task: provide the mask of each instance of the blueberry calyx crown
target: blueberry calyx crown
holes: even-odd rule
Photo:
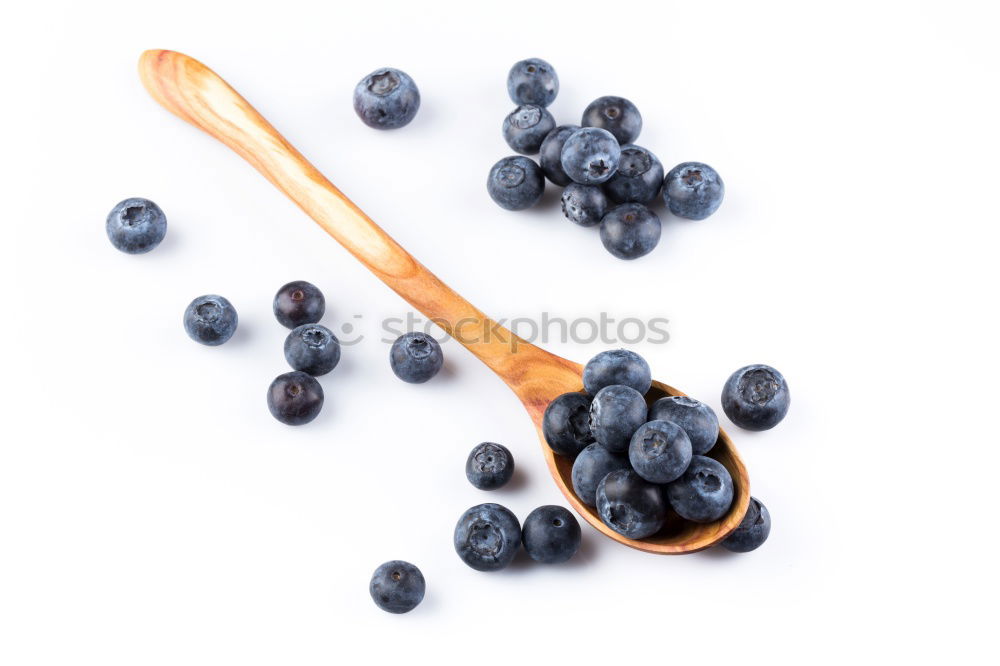
[[[367,89],[374,94],[381,96],[386,96],[400,86],[400,78],[393,72],[389,70],[382,70],[370,76]]]
[[[504,187],[513,188],[521,184],[525,179],[526,175],[524,169],[516,165],[508,165],[501,168],[498,174],[498,180]]]
[[[528,129],[537,125],[540,121],[542,117],[542,112],[539,107],[532,105],[521,105],[512,113],[510,122],[513,126],[519,129]]]
[[[628,177],[636,177],[647,172],[652,166],[652,162],[649,155],[643,151],[632,149],[622,150],[619,172]]]

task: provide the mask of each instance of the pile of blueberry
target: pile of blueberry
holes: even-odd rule
[[[503,120],[502,135],[510,147],[520,155],[502,158],[491,168],[487,182],[488,193],[496,203],[507,210],[522,210],[537,204],[545,189],[545,178],[563,189],[562,208],[566,217],[582,227],[600,226],[600,237],[606,249],[620,259],[635,259],[651,252],[659,242],[662,222],[649,207],[660,191],[669,210],[676,216],[699,221],[716,212],[724,197],[724,184],[715,169],[700,162],[682,162],[665,174],[661,161],[649,150],[635,144],[642,127],[642,117],[634,104],[623,97],[605,96],[593,101],[584,111],[580,125],[557,125],[547,108],[558,94],[559,82],[554,68],[544,60],[532,58],[515,63],[507,76],[508,95],[518,106]],[[539,154],[539,163],[523,156]]]
[[[708,455],[719,439],[719,421],[710,406],[688,397],[663,397],[648,405],[646,395],[652,384],[650,366],[638,355],[625,349],[599,353],[586,364],[583,376],[584,392],[562,394],[548,405],[543,418],[543,436],[556,454],[574,459],[572,478],[573,491],[583,503],[595,508],[602,521],[613,530],[632,540],[653,536],[665,526],[672,511],[682,519],[700,523],[714,522],[728,513],[734,498],[733,480],[725,467]],[[738,426],[758,430],[771,428],[783,418],[789,406],[788,386],[779,372],[767,366],[757,365],[739,369],[725,384],[722,401],[725,412]],[[738,552],[753,550],[767,538],[771,520],[765,507],[755,498],[741,524],[721,545]]]

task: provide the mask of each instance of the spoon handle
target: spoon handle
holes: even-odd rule
[[[416,260],[329,181],[238,93],[213,71],[198,61],[183,54],[167,50],[149,50],[141,55],[139,71],[143,84],[156,101],[180,118],[201,129],[230,147],[259,171],[388,286],[462,344],[510,384],[517,371],[513,362],[515,352],[525,361],[532,356],[552,356],[521,339],[489,318],[450,288]]]

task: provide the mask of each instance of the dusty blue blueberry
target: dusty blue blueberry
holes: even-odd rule
[[[525,519],[522,529],[522,542],[526,552],[533,561],[548,564],[553,564],[568,561],[579,549],[582,538],[581,528],[575,516],[564,507],[552,505],[547,505],[536,508]]]
[[[572,181],[562,168],[561,159],[562,148],[567,138],[573,133],[580,128],[574,125],[563,125],[551,130],[543,141],[539,150],[539,161],[544,174],[552,183],[561,186],[569,185]]]
[[[723,181],[712,167],[698,162],[686,162],[676,166],[668,172],[664,180],[663,197],[671,213],[680,217],[695,220],[700,220],[708,217],[718,209],[722,202],[725,190]]]
[[[657,215],[643,204],[629,203],[617,206],[608,212],[603,219],[600,228],[600,237],[606,249],[612,254],[620,259],[631,260],[644,256],[653,250],[659,242],[661,231],[661,223]]]
[[[703,455],[713,448],[718,438],[719,432],[718,420],[712,408],[701,402],[685,396],[671,396],[658,399],[649,410],[649,419],[669,421],[679,425],[686,433],[691,442],[693,454]]]
[[[537,164],[529,158],[520,156],[510,156],[500,160],[491,168],[487,183],[488,192],[493,201],[506,210],[523,210],[536,204],[543,194],[545,185],[543,173]]]
[[[665,486],[665,493],[671,506],[682,518],[701,523],[712,522],[724,516],[732,504],[734,492],[733,482],[729,473],[720,462],[704,456],[694,455],[687,469],[681,477]]]
[[[163,239],[167,230],[167,220],[162,210],[152,201],[142,198],[129,198],[118,203],[109,213],[106,220],[106,232],[109,239],[116,249],[129,254],[142,254],[154,249]]]
[[[640,539],[653,535],[663,527],[667,516],[667,509],[660,486],[650,483],[631,470],[620,470],[609,473],[600,483],[596,493],[596,508],[601,519],[608,527],[630,539]]]
[[[188,305],[184,313],[183,322],[185,330],[191,339],[204,345],[213,346],[221,345],[230,339],[235,332],[238,324],[238,315],[231,303],[224,297],[210,294],[197,297]]]
[[[510,98],[517,104],[532,104],[546,107],[553,102],[559,92],[559,81],[555,70],[547,61],[537,58],[529,58],[515,63],[508,74],[507,87]]]
[[[692,456],[692,449],[690,441],[684,430],[673,422],[653,420],[641,426],[632,437],[629,449],[629,460],[636,473],[649,482],[662,484],[671,482],[682,475],[690,463]]]
[[[561,197],[562,213],[571,221],[581,226],[588,227],[599,225],[606,213],[608,206],[608,199],[599,185],[584,185],[577,183],[570,183],[564,190]]]
[[[545,440],[555,453],[568,457],[574,457],[594,441],[589,424],[589,412],[592,398],[582,393],[565,393],[549,403],[543,416],[542,429]]]
[[[722,406],[725,413],[733,423],[742,428],[754,431],[767,430],[777,425],[786,415],[790,404],[790,395],[787,383],[781,373],[769,366],[761,364],[745,366],[733,373],[727,381],[722,391]]]
[[[590,506],[596,506],[596,494],[597,488],[603,478],[613,471],[630,469],[630,464],[627,456],[622,453],[612,453],[599,444],[595,443],[586,447],[577,457],[573,465],[571,477],[574,492],[581,501]]]
[[[398,614],[409,612],[422,602],[425,592],[425,580],[420,570],[413,564],[399,560],[395,560],[384,563],[376,569],[371,579],[369,589],[372,599],[379,608],[388,612]]]
[[[321,291],[314,285],[306,281],[298,280],[286,284],[279,289],[273,300],[273,311],[277,320],[285,327],[292,329],[304,324],[315,323],[319,321],[325,312],[325,298]]]
[[[454,546],[458,555],[468,566],[479,571],[493,571],[502,569],[509,565],[514,558],[521,544],[521,531],[519,523],[514,514],[505,507],[494,503],[485,503],[470,508],[460,517],[454,532]]]
[[[302,371],[314,376],[319,376],[327,373],[334,369],[340,360],[341,352],[339,340],[328,328],[318,324],[305,324],[292,330],[286,338],[284,345],[284,353],[286,360],[293,369]]]
[[[353,97],[353,105],[356,113],[367,126],[377,129],[395,129],[407,125],[415,116],[420,106],[420,95],[416,85],[411,77],[402,71],[392,68],[381,68],[364,77],[356,86]]]
[[[526,155],[530,155],[538,153],[545,138],[556,126],[553,116],[543,107],[529,104],[525,104],[517,107],[505,117],[502,127],[502,133],[505,140],[514,151]]]
[[[411,332],[401,335],[393,344],[390,351],[390,365],[397,377],[408,383],[424,383],[436,375],[443,365],[443,354],[439,343],[430,335],[420,332]]]
[[[267,395],[267,405],[273,417],[284,424],[296,426],[312,422],[320,412],[324,402],[324,394],[321,386],[315,378],[301,371],[293,371],[278,376],[270,385]]]
[[[560,158],[563,169],[572,180],[581,184],[594,185],[604,183],[612,177],[618,168],[621,151],[618,143],[610,133],[600,128],[585,127],[576,131],[565,140]]]
[[[465,469],[467,478],[474,487],[483,490],[492,490],[502,487],[510,480],[514,472],[514,460],[510,451],[505,447],[499,444],[488,442],[483,442],[474,447],[468,456]]]
[[[645,148],[630,144],[621,147],[621,156],[618,169],[614,176],[603,185],[609,198],[617,204],[633,202],[647,204],[658,195],[664,179],[664,168],[658,158]]]
[[[594,395],[606,386],[619,385],[629,386],[644,395],[649,389],[652,381],[650,368],[647,362],[639,355],[634,352],[622,349],[601,352],[588,361],[584,369],[583,378],[584,387],[589,394]]]
[[[604,129],[610,132],[617,140],[622,145],[633,143],[639,135],[642,128],[642,118],[636,106],[630,101],[624,98],[615,96],[604,96],[593,101],[584,111],[581,125],[585,127],[595,127]]]
[[[599,390],[591,403],[590,414],[590,422],[591,430],[597,442],[612,452],[621,453],[626,451],[633,435],[647,419],[647,407],[642,394],[629,386],[613,385]]]
[[[769,535],[771,524],[771,520],[767,509],[757,498],[751,497],[747,512],[739,525],[721,544],[725,548],[731,551],[741,553],[749,552],[756,549],[765,542]]]

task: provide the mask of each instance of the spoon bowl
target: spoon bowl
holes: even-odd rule
[[[735,493],[731,509],[720,520],[705,524],[690,523],[673,514],[659,533],[643,540],[628,539],[606,527],[593,509],[580,501],[573,492],[571,480],[572,460],[555,454],[546,443],[542,434],[542,418],[547,405],[560,394],[582,390],[582,366],[550,353],[517,337],[466,301],[410,255],[316,169],[239,94],[207,66],[179,52],[151,49],[140,56],[139,71],[143,84],[154,99],[172,113],[229,146],[281,190],[382,281],[491,368],[519,397],[536,426],[544,455],[553,479],[571,504],[586,521],[607,536],[630,547],[657,554],[682,554],[704,549],[720,541],[740,524],[749,504],[749,481],[744,465],[728,436],[723,431],[709,455],[723,464],[732,475]],[[685,394],[665,384],[654,382],[646,400]]]

